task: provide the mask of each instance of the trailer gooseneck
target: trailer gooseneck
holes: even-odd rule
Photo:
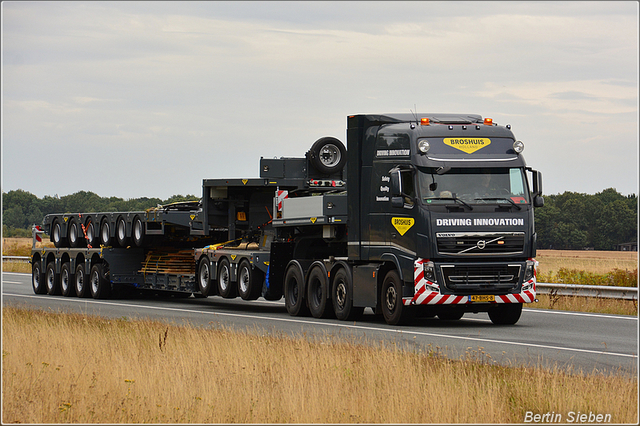
[[[287,311],[292,315],[334,316],[341,320],[355,319],[368,307],[383,315],[388,324],[408,323],[416,314],[456,320],[466,312],[486,312],[495,324],[515,324],[520,317],[523,303],[536,301],[536,235],[534,227],[534,208],[543,206],[541,173],[527,167],[522,154],[525,145],[514,137],[509,126],[500,126],[478,115],[432,114],[351,115],[347,119],[347,148],[336,138],[324,137],[315,142],[303,158],[260,159],[260,179],[203,179],[201,202],[179,203],[137,212],[97,212],[46,215],[42,226],[56,248],[32,250],[33,292],[105,299],[118,287],[167,292],[188,296],[278,300],[284,296]]]

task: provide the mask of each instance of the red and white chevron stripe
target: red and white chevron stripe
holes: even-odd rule
[[[444,295],[440,293],[438,284],[424,278],[423,259],[417,259],[414,265],[414,281],[415,289],[413,297],[403,298],[403,305],[427,305],[450,304],[462,304],[471,303],[468,296]],[[534,301],[536,296],[536,279],[535,274],[533,278],[526,283],[532,284],[532,289],[524,291],[518,294],[498,295],[495,296],[495,303],[530,303]],[[431,289],[426,289],[428,285]],[[433,290],[438,288],[438,291]]]

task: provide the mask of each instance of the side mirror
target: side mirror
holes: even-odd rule
[[[402,193],[402,184],[401,173],[399,168],[395,167],[389,171],[390,177],[391,193],[392,197],[401,197]]]
[[[544,205],[544,198],[540,195],[535,195],[533,201],[533,206],[536,207],[543,207]]]

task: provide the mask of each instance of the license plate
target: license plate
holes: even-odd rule
[[[471,295],[470,298],[471,302],[495,302],[495,296],[493,295]]]

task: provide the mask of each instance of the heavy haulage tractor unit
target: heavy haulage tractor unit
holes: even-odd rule
[[[388,324],[406,323],[417,315],[456,321],[468,312],[486,312],[495,324],[514,324],[519,320],[523,304],[536,301],[536,239],[533,208],[543,206],[541,173],[527,167],[522,154],[525,145],[514,137],[510,126],[500,126],[478,115],[430,114],[351,115],[347,119],[347,150],[338,138],[324,137],[315,142],[304,158],[260,158],[260,178],[203,180],[201,201],[178,203],[136,212],[52,214],[44,217],[43,227],[57,248],[32,250],[34,292],[101,298],[122,287],[174,295],[277,300],[284,296],[286,309],[291,315],[334,316],[341,320],[354,320],[368,307],[383,315]]]

